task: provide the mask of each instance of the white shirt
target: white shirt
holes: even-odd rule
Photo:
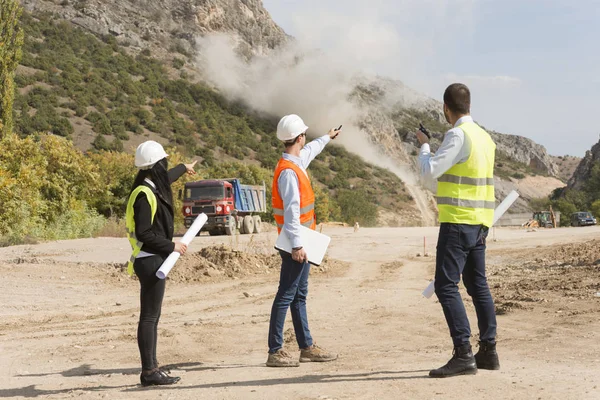
[[[299,182],[296,173],[291,169],[286,169],[281,172],[278,181],[279,193],[283,201],[284,207],[284,225],[282,229],[288,236],[293,248],[303,247],[300,235],[300,201]],[[312,141],[304,146],[300,152],[300,156],[298,157],[285,153],[282,154],[283,159],[293,162],[307,175],[306,169],[310,163],[325,147],[329,143],[331,139],[329,135],[325,135]]]
[[[446,132],[443,142],[435,154],[431,153],[429,144],[425,143],[421,147],[419,156],[420,172],[424,185],[429,188],[435,193],[437,190],[437,179],[450,169],[453,165],[466,162],[470,156],[471,150],[471,144],[467,137],[459,126],[464,123],[469,122],[473,122],[472,116],[464,116],[457,121],[452,129]]]

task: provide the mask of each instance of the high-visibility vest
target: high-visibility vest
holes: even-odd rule
[[[300,201],[300,224],[314,230],[316,227],[316,217],[314,209],[315,197],[310,180],[306,172],[298,166],[292,162],[282,158],[277,164],[274,175],[272,189],[272,204],[274,217],[277,225],[278,232],[280,232],[284,224],[284,205],[283,200],[279,192],[278,181],[279,177],[284,170],[289,169],[293,170],[297,176],[299,185]]]
[[[150,188],[144,185],[140,185],[134,189],[129,198],[126,210],[126,227],[127,235],[133,251],[128,263],[128,273],[131,277],[134,273],[134,263],[137,256],[140,253],[143,243],[136,238],[135,231],[134,209],[133,207],[138,195],[142,192],[145,193],[151,209],[151,222],[153,223],[154,218],[157,211],[157,200],[156,196]]]
[[[463,163],[456,164],[438,179],[437,198],[440,223],[449,223],[491,226],[494,218],[495,200],[493,172],[496,146],[488,133],[474,122],[465,122],[458,127],[464,132],[465,138],[472,145],[468,160]]]

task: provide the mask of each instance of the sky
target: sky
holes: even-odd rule
[[[545,146],[550,154],[582,156],[599,140],[600,130],[600,28],[600,0],[324,0],[262,0],[265,8],[282,28],[304,45],[326,51],[353,68],[403,81],[407,85],[441,102],[444,89],[453,82],[463,82],[471,88],[473,117],[486,128],[500,132],[525,136]]]

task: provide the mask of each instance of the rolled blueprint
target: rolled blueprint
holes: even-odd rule
[[[497,222],[510,207],[517,199],[519,197],[519,193],[514,190],[512,190],[507,196],[499,205],[494,212],[494,217],[493,221],[492,226],[496,224]]]
[[[519,193],[514,190],[512,190],[502,202],[498,206],[494,211],[494,217],[492,225],[493,226],[519,197]],[[427,298],[431,298],[435,291],[434,284],[435,280],[432,280],[422,293],[423,296]]]
[[[185,244],[186,246],[190,244],[193,239],[197,236],[203,226],[207,222],[207,218],[206,214],[202,213],[196,218],[190,227],[181,239],[181,243]],[[160,279],[165,279],[168,274],[175,264],[181,255],[179,252],[172,252],[163,263],[157,272],[156,271],[156,276]]]

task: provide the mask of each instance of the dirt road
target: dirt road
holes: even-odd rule
[[[254,264],[246,272],[244,264],[225,273],[207,265],[197,272],[194,281],[169,281],[159,329],[158,360],[183,378],[177,385],[160,388],[139,387],[139,360],[135,335],[138,315],[138,283],[119,270],[118,264],[129,257],[127,240],[110,238],[57,242],[0,249],[0,302],[0,397],[30,398],[139,399],[600,399],[600,297],[600,271],[587,253],[600,247],[589,243],[583,252],[578,246],[552,248],[561,243],[578,243],[600,238],[600,227],[536,231],[498,229],[489,241],[489,278],[500,308],[498,349],[502,367],[501,371],[481,371],[475,376],[436,380],[427,377],[428,370],[446,363],[451,354],[451,343],[439,303],[420,296],[433,272],[433,258],[415,256],[423,251],[423,236],[427,243],[426,252],[434,253],[437,228],[393,228],[361,229],[357,234],[350,228],[324,228],[332,237],[330,257],[350,264],[333,263],[327,271],[311,275],[308,309],[312,333],[318,343],[341,354],[337,362],[322,364],[303,364],[297,369],[272,369],[264,367],[269,313],[278,278],[277,268],[261,265],[257,258],[243,258]],[[251,254],[270,250],[274,232],[252,237],[226,238],[198,237],[189,251],[220,243]],[[477,330],[472,304],[466,303],[475,334]]]

